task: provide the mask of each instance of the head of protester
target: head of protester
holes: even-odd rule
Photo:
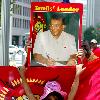
[[[59,83],[56,81],[48,81],[45,86],[44,89],[44,93],[41,97],[40,100],[64,100],[64,96],[68,95],[67,94],[66,92],[62,91],[61,92],[61,87]]]
[[[100,58],[100,49],[97,44],[98,44],[97,40],[96,39],[92,39],[90,43],[91,49],[94,54],[95,55]]]
[[[93,49],[97,48],[97,40],[96,39],[92,39],[90,43],[91,47],[91,49]]]

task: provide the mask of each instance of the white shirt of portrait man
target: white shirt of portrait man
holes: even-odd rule
[[[56,61],[67,61],[69,59],[70,55],[75,54],[77,52],[76,48],[75,37],[72,35],[63,31],[62,32],[59,38],[58,39],[54,39],[51,33],[50,34],[50,30],[47,31],[38,33],[36,37],[35,44],[34,42],[33,54],[36,53],[41,54],[46,58],[50,57],[51,58],[52,58]]]

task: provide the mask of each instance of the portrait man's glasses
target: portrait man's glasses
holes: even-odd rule
[[[60,28],[58,27],[62,26],[62,24],[52,24],[48,25],[52,28],[52,27],[56,28]]]

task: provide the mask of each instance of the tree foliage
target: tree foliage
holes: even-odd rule
[[[97,43],[100,43],[100,29],[99,31],[100,27],[100,23],[99,25],[94,26],[96,27],[91,26],[86,29],[83,34],[84,38],[85,41],[86,39],[89,43],[91,40],[91,39],[95,39],[99,42]]]
[[[83,34],[84,38],[85,41],[86,39],[89,43],[91,40],[92,39],[96,39],[96,34],[97,36],[96,29],[92,26],[89,27],[85,30]]]

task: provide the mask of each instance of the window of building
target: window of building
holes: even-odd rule
[[[23,1],[21,0],[15,0],[21,2]]]
[[[23,3],[29,3],[30,5],[31,1],[32,0],[23,0]]]
[[[28,20],[23,19],[23,28],[25,29],[29,29],[30,23],[30,21]]]
[[[20,19],[19,23],[19,27],[22,28],[22,19]]]
[[[17,28],[21,28],[22,26],[22,19],[18,18],[13,18],[13,27]]]
[[[19,36],[12,36],[12,45],[18,46],[19,44]]]
[[[29,17],[30,15],[30,8],[24,7],[23,8],[23,16],[25,16]]]
[[[15,4],[13,4],[13,13],[16,14],[21,15],[22,13],[22,6]]]

